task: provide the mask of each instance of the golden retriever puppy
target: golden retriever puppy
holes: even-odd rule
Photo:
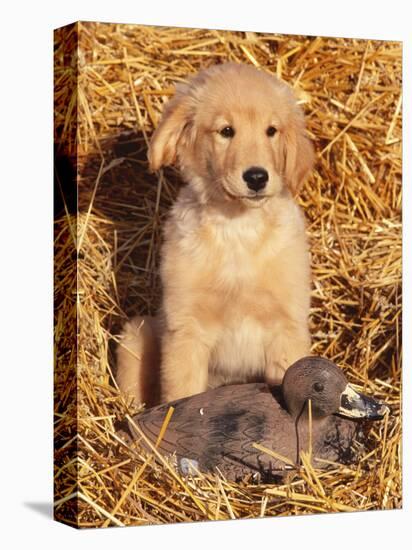
[[[206,69],[177,88],[175,96],[168,103],[150,144],[149,159],[152,171],[176,162],[187,185],[183,187],[164,228],[164,241],[161,253],[162,307],[157,319],[137,317],[126,325],[118,352],[118,382],[121,389],[134,396],[137,401],[152,404],[156,399],[155,387],[160,380],[162,401],[172,400],[205,391],[208,387],[264,379],[270,384],[280,382],[287,367],[310,351],[308,320],[310,301],[310,265],[304,218],[293,198],[313,164],[313,148],[305,133],[304,117],[289,87],[271,75],[247,65],[228,63]]]

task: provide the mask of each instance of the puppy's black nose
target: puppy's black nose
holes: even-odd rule
[[[257,192],[261,190],[265,187],[268,180],[268,172],[264,169],[260,167],[251,167],[243,173],[243,178],[247,184],[247,187],[252,190]]]

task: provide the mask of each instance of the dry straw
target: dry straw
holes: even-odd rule
[[[56,32],[55,59],[55,122],[58,159],[78,154],[79,215],[76,221],[63,171],[58,174],[58,182],[66,194],[66,202],[56,221],[56,394],[55,404],[56,462],[55,482],[57,518],[80,527],[163,523],[215,519],[244,518],[401,507],[401,102],[401,44],[392,42],[88,23],[82,23]],[[246,63],[278,75],[293,87],[305,111],[308,129],[317,149],[316,167],[298,199],[306,214],[312,246],[313,285],[311,323],[314,354],[322,354],[342,365],[350,381],[391,405],[392,416],[372,426],[360,461],[351,467],[331,464],[329,471],[314,470],[307,455],[302,454],[302,468],[278,486],[230,483],[217,473],[183,480],[168,460],[155,460],[157,449],[148,452],[140,443],[125,443],[116,431],[116,422],[137,411],[119,393],[113,377],[113,348],[126,315],[156,311],[160,294],[157,269],[163,219],[180,186],[179,174],[172,168],[151,176],[146,161],[147,142],[175,85],[203,67],[229,60]],[[74,264],[78,250],[78,271]]]

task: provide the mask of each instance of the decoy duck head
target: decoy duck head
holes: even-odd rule
[[[387,405],[360,393],[350,385],[342,371],[333,362],[321,357],[305,357],[294,363],[286,372],[282,384],[282,390],[285,403],[290,414],[295,418],[307,413],[309,400],[310,400],[313,419],[322,418],[337,413],[349,418],[376,420],[381,419],[390,410]]]

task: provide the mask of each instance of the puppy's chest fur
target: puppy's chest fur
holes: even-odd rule
[[[272,293],[276,287],[276,267],[281,261],[280,255],[289,243],[304,233],[304,223],[297,205],[287,203],[285,209],[277,215],[260,209],[251,209],[240,216],[231,218],[181,206],[176,209],[166,229],[169,238],[170,246],[166,246],[169,258],[170,270],[162,282],[167,286],[170,279],[173,286],[177,285],[180,278],[187,286],[188,292],[205,291],[209,296],[230,297],[231,300],[255,293],[255,298],[262,293],[267,299],[267,292]]]
[[[252,210],[241,217],[228,219],[218,216],[211,216],[193,209],[177,211],[170,221],[168,238],[166,266],[162,273],[166,300],[168,295],[167,289],[180,289],[181,303],[176,302],[176,307],[182,307],[182,318],[187,313],[187,323],[194,319],[204,328],[212,350],[210,365],[211,375],[216,377],[216,385],[224,384],[226,374],[231,381],[244,381],[246,376],[261,371],[265,363],[265,349],[276,327],[277,311],[285,296],[279,294],[279,275],[277,271],[282,253],[292,236],[299,232],[303,223],[300,212],[295,205],[288,206],[279,219],[271,219],[267,212]]]

